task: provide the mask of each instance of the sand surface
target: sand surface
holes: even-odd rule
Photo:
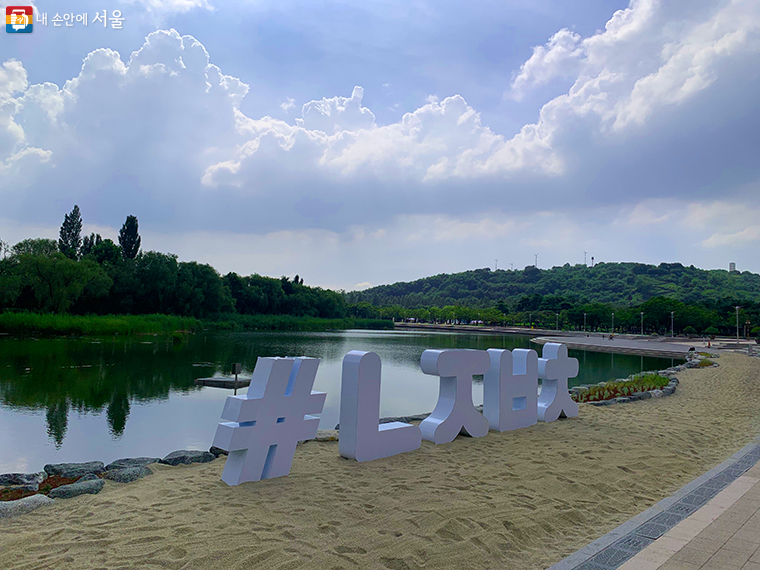
[[[423,568],[459,568],[544,569],[640,512],[731,455],[760,433],[760,359],[725,353],[718,368],[685,371],[678,376],[682,382],[674,396],[602,408],[582,405],[579,417],[478,439],[460,437],[450,444],[436,446],[426,441],[418,451],[363,464],[339,458],[337,442],[302,444],[297,450],[291,476],[228,488],[220,479],[225,459],[201,465],[175,467],[153,466],[155,474],[128,486],[107,481],[101,494],[61,501],[0,525],[0,567],[11,569],[53,568],[266,569],[324,568],[329,569],[374,568],[400,570]]]

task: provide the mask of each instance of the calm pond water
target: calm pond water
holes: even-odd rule
[[[303,355],[322,358],[314,388],[328,393],[319,428],[332,429],[338,423],[342,358],[350,349],[377,351],[382,361],[381,416],[398,416],[429,412],[434,408],[438,394],[438,379],[423,374],[419,367],[420,355],[427,348],[530,348],[529,337],[417,331],[342,331],[318,333],[203,333],[191,337],[179,346],[158,337],[99,339],[0,340],[0,473],[38,471],[46,463],[99,460],[106,462],[125,456],[163,456],[176,449],[208,449],[212,442],[223,404],[231,390],[194,386],[194,378],[227,375],[235,362],[243,363],[243,376],[251,374],[258,356]],[[580,376],[572,382],[582,384],[622,377],[643,370],[656,370],[672,365],[669,359],[570,351],[580,362]],[[473,398],[476,404],[482,403],[482,384],[474,381]]]

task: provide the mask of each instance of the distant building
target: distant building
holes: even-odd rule
[[[735,262],[730,262],[729,265],[729,272],[731,273],[735,273],[736,271],[736,266]]]

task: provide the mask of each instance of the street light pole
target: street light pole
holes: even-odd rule
[[[641,312],[641,332],[642,338],[644,335],[644,330],[643,326],[644,316],[644,312]]]
[[[736,334],[737,342],[739,339],[739,312],[740,306],[735,306],[736,312]]]
[[[559,315],[560,314],[556,313],[556,323],[555,330],[559,331],[558,330],[558,323]]]
[[[674,336],[674,311],[671,311],[671,338],[675,337]]]
[[[612,314],[612,332],[614,335],[614,311]]]
[[[586,330],[586,313],[583,314],[584,319],[584,323],[583,327],[584,333]]]

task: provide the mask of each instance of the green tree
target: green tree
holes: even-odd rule
[[[113,265],[117,264],[122,259],[121,250],[112,240],[107,238],[93,246],[90,254],[98,263],[102,265],[106,264]]]
[[[94,247],[102,242],[102,238],[99,234],[91,233],[90,236],[85,236],[82,241],[82,244],[80,252],[81,256],[83,257],[91,253]]]
[[[11,249],[11,255],[15,257],[23,255],[36,255],[51,256],[59,252],[59,247],[57,241],[50,239],[38,238],[36,239],[26,239],[14,245]]]
[[[138,230],[138,219],[132,215],[128,215],[119,233],[118,241],[125,259],[135,259],[139,252],[141,244],[141,239]]]
[[[110,289],[112,282],[99,265],[92,261],[86,260],[78,263],[59,253],[51,257],[24,255],[20,257],[18,270],[24,282],[30,286],[41,310],[60,313],[67,312],[71,306],[86,290],[90,296],[104,296]]]
[[[58,248],[61,253],[70,259],[77,260],[79,256],[82,243],[81,235],[82,223],[81,214],[78,205],[74,205],[73,209],[69,214],[65,214],[64,220],[61,226],[59,233]]]

